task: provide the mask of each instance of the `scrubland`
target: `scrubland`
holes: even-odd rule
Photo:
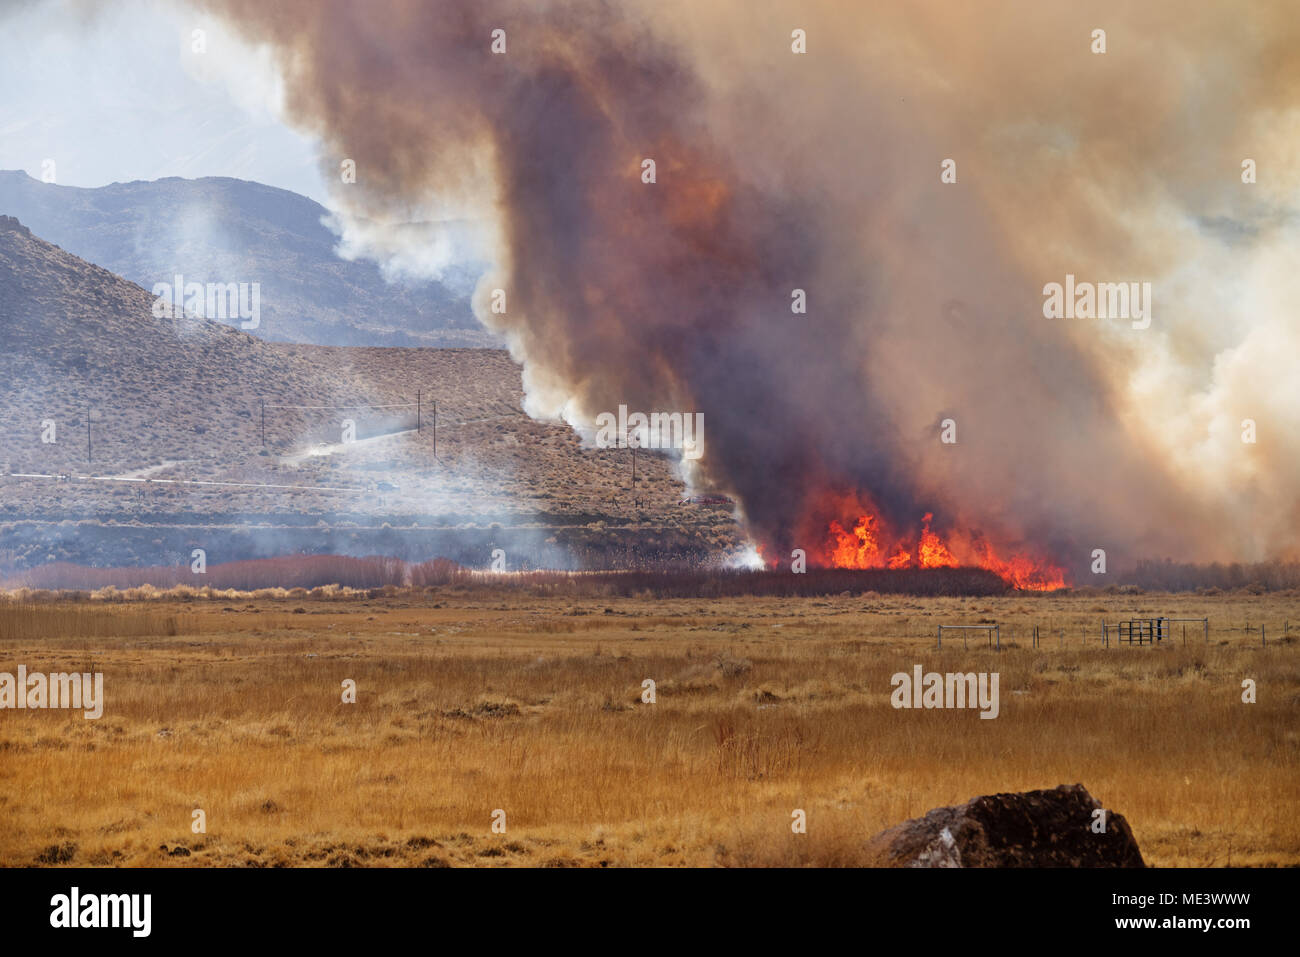
[[[447,585],[383,593],[337,589],[65,598],[28,594],[0,606],[0,671],[99,671],[105,675],[105,712],[97,721],[69,711],[0,710],[0,865],[238,866],[735,866],[860,864],[864,839],[903,819],[981,794],[1083,782],[1105,806],[1126,816],[1150,865],[1288,865],[1299,864],[1300,659],[1287,622],[1300,622],[1300,593],[1215,595],[1085,594],[931,598],[846,593],[835,597],[697,597],[553,595],[487,587]],[[927,671],[1000,673],[1000,716],[983,721],[976,710],[896,710],[890,705],[891,675],[920,665]],[[1211,619],[1208,644],[1195,624],[1162,647],[1101,646],[1100,621],[1159,615]],[[973,633],[935,645],[936,624],[1000,623],[1001,652]],[[807,834],[791,833],[793,810],[806,811]],[[1256,682],[1257,703],[1242,703],[1244,678]],[[356,682],[356,703],[341,700],[347,680]],[[645,680],[655,681],[655,703],[643,702]],[[194,811],[203,811],[207,831],[194,832]],[[505,833],[492,830],[497,810],[504,812]]]

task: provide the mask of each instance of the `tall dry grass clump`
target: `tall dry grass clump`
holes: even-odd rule
[[[193,617],[178,613],[172,608],[161,609],[129,607],[106,609],[83,603],[53,605],[17,602],[0,602],[0,642],[36,640],[51,638],[107,638],[148,636],[171,637],[196,630]]]

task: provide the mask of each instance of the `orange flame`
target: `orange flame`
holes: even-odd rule
[[[890,557],[887,564],[889,568],[893,569],[904,568],[910,566],[912,559],[912,554],[900,544],[894,555]]]
[[[974,565],[993,572],[1019,590],[1048,591],[1065,587],[1067,582],[1064,570],[1051,562],[1016,553],[1003,560],[982,537],[959,534],[954,539],[965,561],[959,560],[958,555],[946,540],[931,528],[934,513],[926,513],[922,519],[922,527],[918,540],[896,539],[886,546],[881,538],[893,538],[874,515],[860,513],[851,533],[837,520],[831,520],[827,528],[828,539],[823,559],[830,567],[856,569],[879,568],[957,568],[963,564]]]
[[[1063,569],[1049,562],[1037,562],[1023,555],[1013,555],[1007,560],[1000,559],[991,547],[986,544],[979,561],[980,567],[994,572],[1017,589],[1029,591],[1050,591],[1066,587],[1065,573]]]
[[[834,567],[862,569],[881,566],[875,517],[868,515],[861,515],[851,534],[846,532],[838,521],[831,521],[829,528],[833,541],[831,552],[831,562]]]
[[[959,563],[950,550],[937,534],[931,531],[930,524],[933,518],[933,513],[926,513],[923,518],[923,529],[918,549],[920,567],[925,568],[948,567],[958,567]]]

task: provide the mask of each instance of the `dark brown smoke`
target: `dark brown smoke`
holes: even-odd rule
[[[1116,563],[1130,557],[1260,558],[1292,541],[1298,525],[1296,379],[1275,378],[1283,397],[1253,384],[1277,376],[1278,350],[1296,350],[1296,324],[1277,315],[1296,285],[1280,254],[1294,238],[1295,134],[1279,135],[1267,117],[1295,119],[1296,31],[1284,5],[1181,4],[939,3],[860,4],[529,2],[462,0],[396,2],[212,0],[202,4],[280,55],[291,120],[321,135],[325,168],[354,158],[359,180],[334,194],[346,217],[396,220],[433,202],[476,211],[494,225],[493,269],[477,294],[479,317],[505,335],[524,370],[529,413],[565,419],[586,432],[605,410],[703,411],[704,459],[686,471],[692,483],[736,494],[753,537],[778,557],[798,546],[818,554],[830,519],[853,522],[854,499],[899,533],[916,530],[925,511],[945,533],[1048,555],[1081,574],[1098,546]],[[1042,286],[1071,272],[1092,281],[1150,281],[1156,286],[1153,327],[1141,333],[1121,321],[1044,319]],[[1256,156],[1274,179],[1248,193],[1237,179],[1241,156]],[[1236,422],[1257,417],[1269,443],[1243,448]],[[1093,28],[1107,28],[1110,51],[1099,57],[1088,50]],[[957,159],[958,184],[940,184],[940,162]],[[958,445],[939,444],[940,422],[956,420]],[[807,29],[809,53],[791,53],[791,29]],[[808,315],[791,314],[793,289],[807,290]],[[506,314],[489,311],[491,289],[507,291]],[[641,183],[642,159],[657,161],[657,184]],[[507,53],[490,53],[492,30],[506,30]]]

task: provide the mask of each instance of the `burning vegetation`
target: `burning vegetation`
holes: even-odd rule
[[[855,519],[830,518],[817,547],[808,553],[810,562],[819,567],[850,569],[928,569],[970,567],[992,571],[1013,588],[1029,591],[1050,591],[1066,587],[1069,583],[1064,569],[1049,559],[1026,550],[1010,551],[1005,558],[981,533],[965,533],[958,529],[935,531],[933,513],[925,512],[918,527],[893,528],[878,513],[854,497],[848,497],[831,506],[841,512],[857,515]],[[762,554],[781,553],[768,547]]]

